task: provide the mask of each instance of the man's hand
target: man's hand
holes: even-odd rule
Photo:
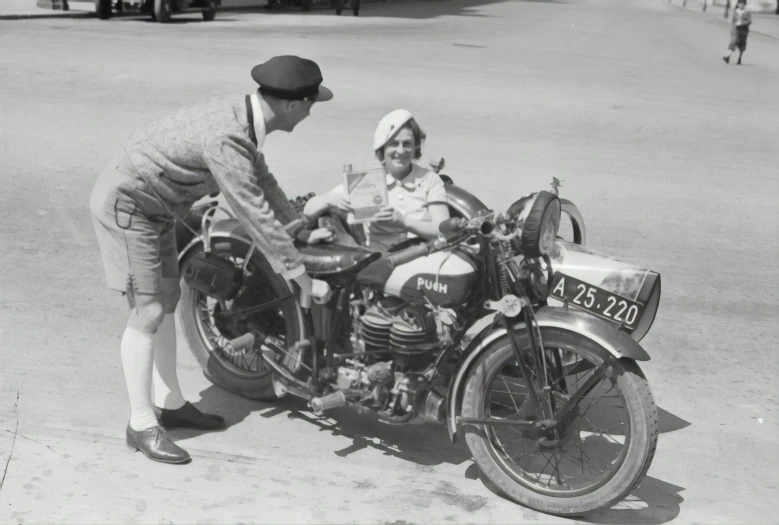
[[[406,228],[406,216],[402,213],[391,206],[386,206],[373,216],[376,220],[388,222],[390,225],[403,228]]]

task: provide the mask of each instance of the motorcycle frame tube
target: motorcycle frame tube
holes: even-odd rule
[[[550,328],[559,328],[577,333],[593,341],[605,349],[608,354],[603,356],[605,361],[609,356],[617,359],[628,358],[637,361],[648,361],[651,357],[636,341],[623,331],[619,330],[612,324],[585,313],[569,308],[550,307],[546,306],[536,311],[534,316],[539,329]],[[493,342],[509,335],[506,327],[493,329],[482,339],[482,333],[477,336],[466,351],[468,356],[460,367],[450,386],[447,404],[447,425],[450,438],[454,444],[457,440],[457,417],[466,380],[474,364]],[[512,326],[515,333],[526,329],[525,322],[517,322]]]

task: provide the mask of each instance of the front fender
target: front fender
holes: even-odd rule
[[[623,331],[617,330],[616,326],[593,316],[570,308],[544,307],[535,312],[535,319],[540,328],[558,328],[578,333],[602,346],[614,358],[628,358],[638,361],[648,361],[651,357],[636,341]],[[467,348],[468,355],[450,385],[448,400],[447,422],[450,438],[454,444],[457,438],[457,418],[466,380],[475,362],[495,341],[507,335],[505,326],[491,331],[483,340],[475,340],[472,347]],[[514,331],[521,331],[527,329],[524,322],[514,323]]]
[[[573,242],[586,247],[586,229],[584,223],[583,217],[577,206],[572,202],[566,199],[560,199],[562,212],[569,216],[572,225],[573,235]]]
[[[488,207],[474,195],[463,188],[452,183],[445,185],[447,196],[447,203],[450,209],[457,213],[452,216],[458,214],[464,218],[470,219],[476,216],[481,212],[488,210]]]

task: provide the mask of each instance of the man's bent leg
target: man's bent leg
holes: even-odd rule
[[[154,369],[153,375],[154,393],[154,404],[157,409],[160,423],[167,427],[183,427],[207,430],[217,430],[225,428],[226,424],[223,418],[217,415],[203,413],[190,403],[185,400],[181,392],[177,376],[177,351],[175,325],[174,319],[176,307],[180,298],[179,277],[174,278],[165,278],[165,316],[155,336]]]
[[[155,347],[153,376],[154,394],[154,405],[160,408],[176,410],[180,408],[185,404],[185,400],[181,392],[177,377],[177,351],[175,321],[175,310],[180,296],[179,279],[175,278],[165,278],[164,307],[164,318],[155,335],[154,343]]]

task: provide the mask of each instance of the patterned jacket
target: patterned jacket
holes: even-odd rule
[[[290,233],[302,223],[266,164],[261,149],[265,136],[264,121],[255,94],[251,98],[244,95],[233,95],[216,98],[178,110],[133,133],[123,147],[129,166],[179,218],[183,218],[176,210],[186,212],[194,202],[220,190],[239,221],[275,270],[289,280],[301,275],[305,270]],[[254,114],[254,122],[249,121],[250,112]]]

